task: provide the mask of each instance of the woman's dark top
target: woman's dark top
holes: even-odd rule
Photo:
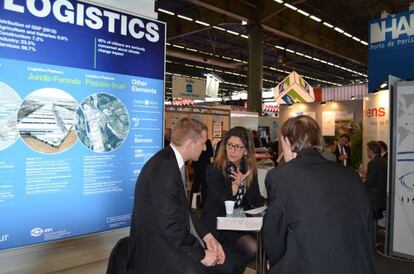
[[[217,217],[222,217],[226,216],[224,201],[227,200],[235,200],[237,194],[233,196],[232,191],[232,182],[231,178],[226,178],[221,171],[212,164],[207,167],[206,174],[206,178],[208,189],[207,199],[203,208],[202,214],[204,223],[207,229],[217,238],[220,233],[221,232],[216,230],[216,223]],[[264,199],[260,194],[257,177],[257,173],[253,177],[253,182],[247,189],[246,193],[243,198],[241,205],[239,206],[246,210],[264,205]]]

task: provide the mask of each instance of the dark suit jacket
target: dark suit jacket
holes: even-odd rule
[[[377,211],[378,210],[386,208],[386,200],[387,178],[387,160],[381,156],[377,155],[372,159],[368,162],[367,169],[366,179],[364,184],[366,188],[371,204],[372,208]]]
[[[267,174],[265,183],[269,190],[268,207],[264,220],[262,231],[265,251],[269,258],[271,266],[270,273],[285,274],[368,274],[375,273],[372,238],[373,224],[370,205],[361,180],[358,175],[349,169],[325,159],[315,149],[304,149],[298,153],[296,158],[272,170]]]
[[[227,200],[235,200],[235,196],[233,196],[231,186],[231,181],[223,175],[223,173],[212,164],[207,167],[206,174],[206,178],[208,189],[207,199],[203,208],[202,214],[204,223],[210,232],[211,231],[216,238],[220,235],[216,228],[216,218],[226,216],[224,201]],[[247,190],[246,194],[243,199],[241,206],[246,209],[262,206],[264,203],[264,199],[260,194],[257,178],[255,175],[251,186]]]
[[[134,268],[136,273],[142,274],[147,273],[197,273],[191,266],[200,262],[204,257],[205,253],[198,241],[190,232],[189,215],[190,213],[179,168],[173,149],[169,146],[154,155],[144,166],[138,178],[135,191],[135,197],[130,234],[128,254],[128,266]],[[200,237],[203,238],[208,232],[194,215],[192,219]]]
[[[346,166],[350,167],[352,166],[351,155],[351,150],[349,146],[344,146],[347,156],[348,156]],[[339,160],[340,152],[338,148],[338,145],[335,151],[335,155],[337,160],[337,163],[339,163],[343,165],[343,161]]]

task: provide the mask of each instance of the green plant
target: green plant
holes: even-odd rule
[[[352,126],[349,133],[351,138],[350,142],[351,150],[351,159],[354,170],[358,169],[360,165],[362,162],[362,150],[363,146],[362,142],[363,142],[362,138],[363,128],[362,122],[361,122],[357,125],[352,124]]]

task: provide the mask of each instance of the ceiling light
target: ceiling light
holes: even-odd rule
[[[330,28],[333,28],[334,26],[326,22],[323,22],[324,25]]]
[[[352,97],[349,99],[354,100],[357,98],[355,96],[350,96]]]
[[[243,34],[240,36],[246,39],[250,38],[246,35]]]
[[[207,23],[202,21],[196,20],[195,21],[195,22],[201,25],[208,26],[209,28],[210,24]]]
[[[285,48],[277,45],[275,45],[275,48],[282,49],[280,50],[285,50]]]
[[[189,21],[193,21],[193,19],[179,14],[176,16],[178,17],[185,20]]]
[[[343,35],[348,36],[346,37],[352,38],[352,35],[346,32],[343,32]]]
[[[283,4],[283,1],[281,0],[273,0],[278,3]]]
[[[156,9],[160,12],[171,15],[176,15],[174,13],[160,8]]]
[[[335,27],[334,30],[340,33],[344,33],[345,32],[341,29],[337,27]]]
[[[357,37],[353,36],[352,39],[358,42],[359,42],[361,41],[362,40]]]
[[[239,33],[234,31],[228,30],[225,31],[231,34],[236,35],[237,35],[237,36],[241,34]]]
[[[296,11],[297,9],[299,9],[294,6],[290,4],[286,3],[284,3],[285,6],[295,11]]]
[[[243,20],[242,21],[242,25],[247,25],[248,24],[247,21]]]
[[[223,31],[225,31],[227,30],[223,28],[218,26],[213,26],[213,28]]]
[[[382,89],[385,88],[388,84],[386,80],[385,82],[380,85],[381,90]]]
[[[313,15],[311,15],[310,18],[318,22],[319,22],[323,21],[319,18]]]
[[[361,39],[360,43],[366,46],[368,45],[368,43],[362,40]]]
[[[300,13],[305,16],[309,16],[310,14],[300,9],[298,9],[297,12]]]

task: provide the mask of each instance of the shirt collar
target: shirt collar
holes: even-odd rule
[[[172,144],[170,144],[171,148],[172,148],[176,158],[179,169],[181,169],[185,164],[184,160],[182,156],[176,147]]]

